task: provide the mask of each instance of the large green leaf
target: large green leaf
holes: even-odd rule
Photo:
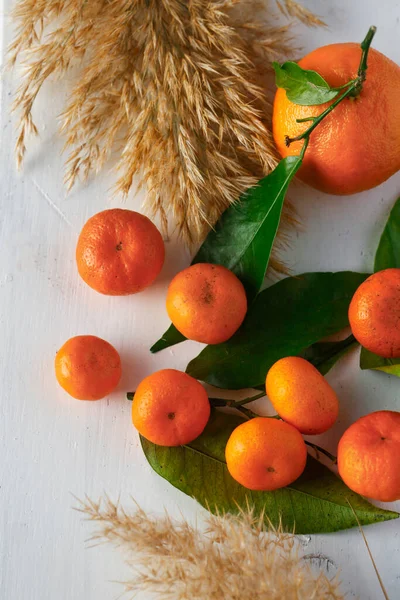
[[[351,350],[355,348],[359,345],[353,335],[351,335],[344,340],[331,342],[318,342],[314,344],[301,353],[301,356],[310,362],[324,375],[329,372],[331,368],[335,365],[337,361]]]
[[[347,500],[349,500],[361,524],[365,525],[398,517],[397,513],[377,508],[353,492],[333,473],[310,456],[303,475],[289,487],[273,492],[253,492],[238,484],[230,475],[227,469],[224,456],[226,443],[233,429],[243,421],[240,417],[214,411],[204,433],[189,446],[173,448],[157,446],[141,437],[141,443],[147,459],[153,469],[174,486],[195,499],[204,507],[215,513],[236,513],[241,509],[245,510],[249,507],[254,510],[256,515],[263,514],[277,526],[281,521],[285,530],[291,531],[295,528],[297,534],[306,534],[331,532],[356,526],[357,522]]]
[[[363,370],[378,370],[395,376],[400,377],[400,359],[384,358],[380,357],[362,347],[360,357],[360,368]]]
[[[249,300],[252,301],[262,286],[279,223],[284,199],[288,186],[301,164],[301,158],[293,156],[289,156],[281,161],[275,169],[254,187],[245,192],[239,201],[223,213],[214,230],[210,232],[193,260],[193,264],[203,262],[219,264],[223,265],[235,273],[242,282],[246,290]]]
[[[375,257],[374,270],[375,272],[389,268],[400,268],[400,197],[396,202],[391,212],[381,237],[380,242]]]
[[[216,225],[215,229],[211,230],[193,260],[192,264],[204,262],[222,265],[234,272],[242,282],[246,290],[249,302],[253,301],[263,283],[280,220],[283,203],[290,182],[299,168],[303,159],[299,157],[290,156],[280,161],[275,169],[255,186],[246,191],[237,202],[225,211]],[[178,343],[185,339],[172,325],[164,335],[152,346],[151,351],[156,352]]]
[[[218,387],[229,389],[238,389],[256,387],[263,384],[267,372],[274,362],[282,357],[298,355],[324,337],[340,331],[348,325],[348,306],[355,291],[368,275],[351,272],[339,272],[337,273],[310,273],[285,279],[260,293],[250,308],[244,323],[237,333],[226,343],[207,347],[188,365],[187,372],[194,377]]]
[[[281,65],[276,62],[272,63],[275,71],[277,86],[286,90],[287,98],[295,104],[307,106],[323,104],[335,98],[338,93],[338,89],[332,89],[325,79],[315,71],[302,69],[296,62],[288,61]]]

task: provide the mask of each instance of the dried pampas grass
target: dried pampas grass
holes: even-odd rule
[[[133,594],[139,590],[150,592],[157,597],[174,600],[304,600],[342,600],[338,578],[331,579],[322,571],[317,572],[303,558],[300,544],[294,536],[272,528],[267,531],[262,517],[255,519],[251,512],[235,516],[207,516],[205,531],[193,526],[183,520],[176,522],[167,515],[161,518],[149,516],[139,508],[130,514],[107,499],[101,504],[87,498],[78,509],[99,526],[99,532],[91,539],[95,542],[109,542],[122,548],[132,573],[130,580],[124,583],[126,592]]]
[[[127,195],[137,175],[139,184],[147,186],[147,207],[152,214],[159,213],[165,229],[170,216],[188,243],[198,243],[227,206],[274,165],[276,158],[268,121],[270,109],[265,92],[270,62],[290,53],[291,45],[287,28],[274,26],[273,11],[255,0],[96,0],[17,0],[13,15],[17,31],[9,50],[11,65],[20,61],[24,67],[23,80],[16,94],[13,107],[19,116],[19,131],[16,146],[17,163],[21,164],[25,154],[28,134],[38,134],[31,112],[38,94],[48,78],[68,73],[76,77],[60,120],[68,155],[65,180],[68,187],[73,186],[79,176],[85,179],[102,168],[114,150],[118,153],[116,189]],[[292,0],[286,0],[280,7],[310,25],[320,24],[315,17]]]
[[[284,0],[284,2],[277,1],[278,7],[282,13],[286,16],[295,18],[306,25],[312,27],[317,27],[326,26],[326,23],[319,18],[310,11],[300,4],[294,0]]]

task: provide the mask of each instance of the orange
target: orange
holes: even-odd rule
[[[377,272],[364,281],[355,292],[349,307],[349,321],[353,334],[360,344],[370,351],[380,356],[388,358],[400,358],[400,269],[393,268]]]
[[[186,338],[208,344],[218,344],[226,341],[235,333],[244,320],[247,310],[247,300],[244,288],[239,279],[233,273],[223,266],[205,263],[200,263],[191,266],[177,274],[169,285],[166,303],[168,315],[175,326]]]
[[[346,430],[339,443],[338,450],[338,468],[340,476],[349,488],[359,494],[383,502],[394,501],[400,499],[400,413],[391,411],[379,411],[367,415],[359,419]]]
[[[172,369],[165,369],[154,373],[143,380],[139,385],[134,396],[132,411],[132,422],[141,435],[150,441],[161,446],[177,446],[190,443],[202,433],[209,419],[210,413],[210,405],[207,394],[203,386],[195,379],[183,372]]]
[[[338,416],[339,404],[337,396],[327,381],[311,363],[301,357],[287,357],[279,360],[271,367],[266,378],[266,391],[270,400],[280,417],[298,429],[301,433],[310,435],[324,433],[334,424]]]
[[[113,346],[103,339],[89,335],[81,335],[69,339],[56,354],[55,363],[56,378],[61,386],[73,397],[80,400],[98,400],[110,394],[116,388],[121,376],[121,363],[119,354]]]
[[[345,195],[352,194],[376,187],[400,169],[400,112],[397,104],[400,94],[400,68],[387,57],[372,48],[369,53],[366,80],[360,95],[356,98],[346,98],[320,123],[312,133],[299,176],[304,182],[326,193]],[[299,63],[302,68],[317,71],[333,87],[341,86],[357,75],[361,54],[360,45],[353,43],[340,43],[322,47],[305,56]],[[288,100],[284,89],[277,89],[273,112],[273,132],[275,141],[281,156],[299,155],[304,141],[293,142],[288,148],[285,143],[285,136],[294,137],[304,132],[312,123],[297,123],[296,120],[319,115],[329,104],[317,106],[299,106]]]
[[[288,485],[297,479],[304,470],[307,458],[307,452],[305,443],[300,433],[291,425],[282,421],[271,418],[258,417],[245,422],[237,427],[232,433],[227,444],[225,454],[228,469],[232,477],[242,485],[252,490],[258,490],[271,491]]]
[[[110,295],[125,295],[137,293],[151,285],[160,272],[164,262],[165,250],[163,241],[160,233],[154,224],[145,216],[131,210],[115,209],[109,209],[96,214],[87,221],[80,234],[76,250],[76,258],[79,274],[88,285],[100,293]]]

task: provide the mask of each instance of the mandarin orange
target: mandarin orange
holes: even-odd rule
[[[228,441],[225,453],[228,470],[233,478],[248,489],[270,491],[289,485],[301,475],[305,468],[307,457],[307,451],[305,443],[299,431],[291,425],[282,421],[271,418],[257,417],[241,424],[233,431]]]
[[[207,394],[203,386],[195,379],[183,372],[172,369],[163,369],[148,376],[140,383],[134,396],[132,408],[132,422],[141,435],[155,444],[163,446],[177,446],[190,443],[202,433],[208,421],[210,414],[210,405]]]
[[[88,285],[100,293],[108,295],[124,295],[133,294],[141,291],[153,283],[160,272],[164,262],[165,251],[164,244],[160,233],[154,224],[145,216],[134,211],[122,209],[109,209],[96,214],[87,221],[80,234],[76,250],[76,258],[79,274]]]
[[[395,501],[400,499],[400,413],[392,411],[378,411],[360,418],[347,429],[340,440],[338,448],[338,468],[340,476],[349,488],[359,494],[383,502]]]
[[[280,417],[298,429],[301,433],[309,435],[320,434],[328,430],[335,422],[338,416],[339,404],[336,394],[325,378],[321,374],[311,363],[301,357],[287,357],[279,360],[271,367],[266,378],[266,391],[270,400]]]
[[[236,275],[223,266],[205,263],[198,263],[178,273],[171,282],[168,289],[166,304],[168,315],[175,326],[183,335],[189,339],[208,344],[218,344],[226,341],[235,333],[242,323],[245,317],[247,309],[247,300],[244,287]]]
[[[363,282],[356,291],[351,301],[349,309],[349,321],[353,334],[360,344],[370,351],[380,356],[388,358],[400,358],[400,269],[392,268],[375,273]]]
[[[56,354],[55,363],[55,370],[57,379],[60,385],[73,397],[80,400],[98,400],[110,394],[116,388],[121,376],[121,362],[119,354],[113,346],[106,341],[98,337],[89,335],[81,335],[69,339]]]

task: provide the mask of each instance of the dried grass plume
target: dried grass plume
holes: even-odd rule
[[[22,164],[29,134],[38,134],[32,116],[32,107],[45,81],[51,77],[76,73],[60,122],[68,153],[65,180],[69,188],[80,178],[85,179],[102,168],[114,151],[118,157],[116,189],[127,195],[134,182],[147,187],[147,207],[152,214],[158,213],[165,228],[170,216],[188,243],[197,243],[226,207],[275,164],[275,154],[268,122],[269,106],[265,95],[266,75],[271,61],[290,53],[291,45],[287,28],[274,26],[273,10],[256,0],[84,0],[17,0],[13,15],[16,26],[15,38],[9,49],[10,64],[21,63],[25,71],[13,105],[19,116],[19,129],[16,147],[17,163]],[[279,8],[311,25],[319,24],[318,19],[292,0],[286,0]]]
[[[255,519],[251,512],[235,516],[207,516],[205,530],[191,525],[185,520],[176,522],[167,515],[158,519],[148,515],[139,508],[129,514],[108,499],[99,504],[87,498],[77,508],[98,525],[98,533],[91,539],[95,542],[109,542],[121,548],[132,573],[131,578],[124,585],[128,595],[139,591],[147,591],[160,598],[175,600],[293,600],[343,600],[337,577],[329,578],[324,572],[315,570],[303,559],[300,544],[294,536],[272,528],[266,530],[263,517]]]

